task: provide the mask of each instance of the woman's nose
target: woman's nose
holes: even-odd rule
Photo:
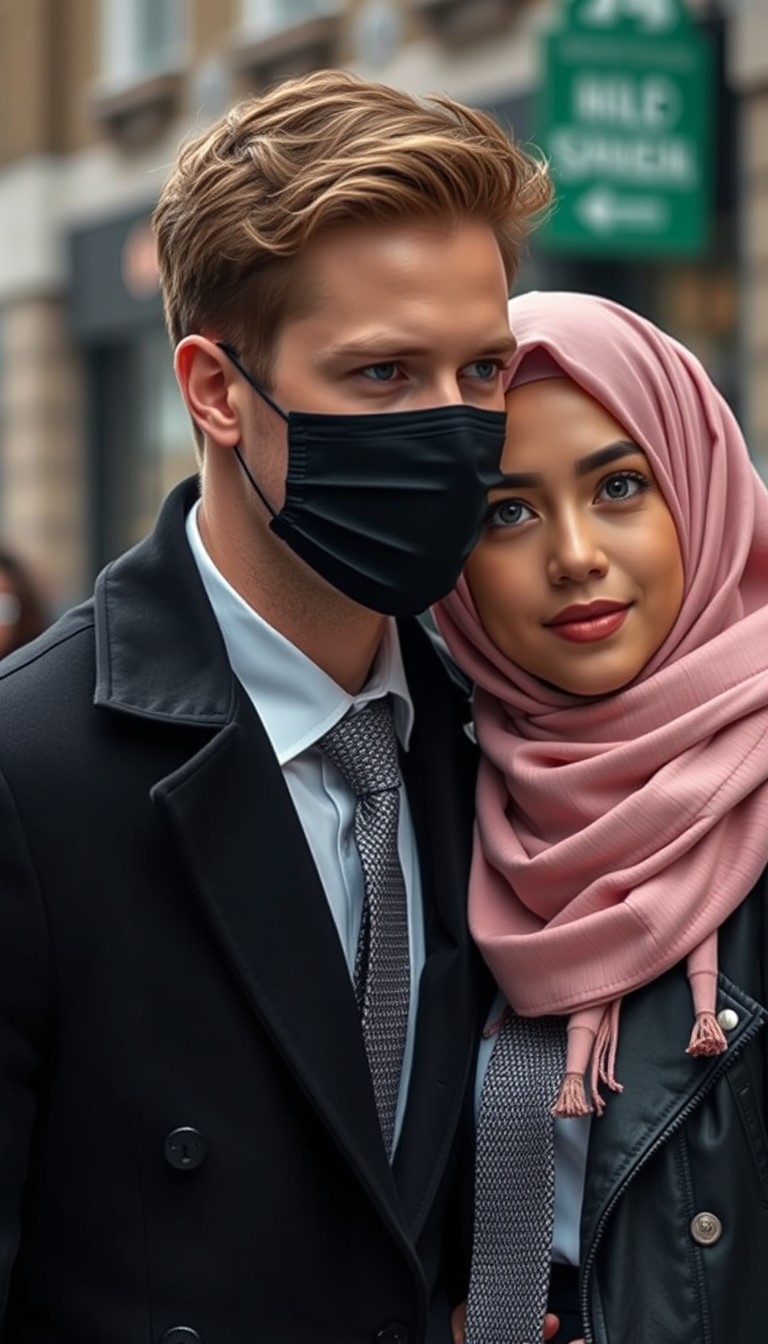
[[[604,576],[608,569],[608,561],[593,524],[580,515],[569,515],[560,519],[553,531],[551,548],[548,563],[548,578],[552,584],[577,583],[594,576]]]

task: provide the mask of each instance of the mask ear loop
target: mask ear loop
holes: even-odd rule
[[[285,412],[253,377],[242,364],[233,348],[224,342],[216,342],[217,346],[224,352],[248,383],[277,414],[287,423],[289,418]],[[249,481],[263,504],[273,519],[277,518],[277,513],[266,497],[249,468],[242,454],[240,446],[238,443],[234,448],[234,452]]]
[[[249,384],[276,413],[288,424],[289,418],[288,414],[283,409],[253,377],[240,361],[234,349],[226,343],[216,342],[217,346],[225,353]]]
[[[277,513],[266,497],[262,490],[256,481],[241,453],[239,445],[235,445],[233,450],[242,468],[261,501],[273,519],[277,519]]]

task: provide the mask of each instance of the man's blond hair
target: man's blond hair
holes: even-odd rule
[[[167,326],[174,345],[187,334],[206,333],[238,347],[258,378],[269,384],[271,358],[282,323],[301,308],[301,286],[291,286],[291,271],[311,240],[322,231],[349,223],[430,220],[448,225],[468,216],[486,221],[495,233],[510,284],[515,273],[519,251],[534,218],[550,200],[547,170],[517,147],[489,115],[440,96],[421,101],[404,92],[334,69],[287,81],[240,104],[201,135],[184,145],[153,216]]]

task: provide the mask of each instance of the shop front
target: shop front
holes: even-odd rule
[[[152,207],[150,203],[127,214],[73,232],[70,241],[71,269],[70,315],[72,332],[83,353],[86,385],[91,568],[95,570],[150,531],[162,500],[172,485],[196,468],[191,428],[174,377],[171,351],[164,327],[153,240],[149,222]]]

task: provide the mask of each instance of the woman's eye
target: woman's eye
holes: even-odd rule
[[[605,479],[600,487],[599,494],[608,500],[620,502],[634,497],[639,493],[648,488],[650,483],[648,479],[638,473],[616,473]]]
[[[526,522],[534,516],[529,506],[518,500],[503,500],[489,506],[486,521],[487,526],[493,528],[510,528],[518,526]]]
[[[360,371],[363,376],[373,381],[386,382],[392,381],[397,373],[397,365],[393,362],[385,362],[367,366]]]

